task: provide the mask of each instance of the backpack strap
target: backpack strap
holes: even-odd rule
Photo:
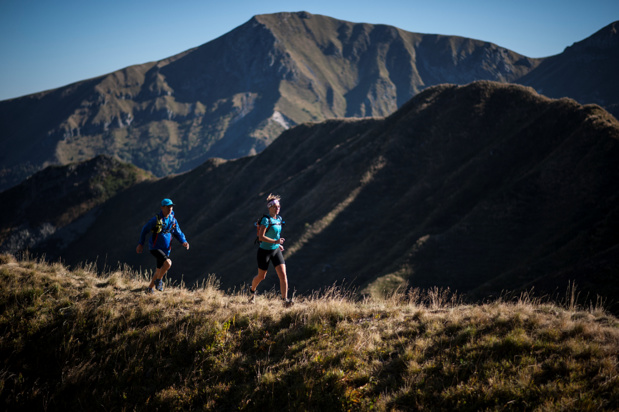
[[[276,223],[272,223],[271,219],[272,219],[270,215],[266,215],[266,214],[262,216],[265,217],[266,217],[268,221],[267,227],[266,231],[272,225],[278,225],[282,226],[285,225],[285,222],[284,222],[282,217],[279,215],[276,216],[276,219],[279,218],[280,222]]]
[[[266,226],[268,231],[268,228],[271,224],[270,215],[264,214],[263,213],[263,218],[267,218],[267,224]]]
[[[162,233],[172,233],[177,223],[176,219],[172,216],[170,220],[168,220],[168,224],[166,225],[165,230],[162,226]]]
[[[171,219],[168,219],[167,224],[164,222],[164,218],[160,214],[156,214],[155,217],[156,221],[155,224],[151,230],[154,236],[161,234],[171,233],[174,229],[177,223],[176,219],[172,216]]]
[[[155,214],[154,219],[155,217],[155,225],[152,227],[151,232],[156,235],[157,234],[163,231],[163,225],[162,220],[164,220],[159,217],[159,214]]]

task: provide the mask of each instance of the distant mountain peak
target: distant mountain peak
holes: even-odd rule
[[[546,59],[532,59],[491,43],[461,37],[413,33],[388,25],[351,22],[300,11],[257,15],[242,25],[207,43],[162,60],[133,66],[58,89],[0,102],[0,191],[12,186],[46,165],[82,161],[102,153],[113,155],[160,176],[192,170],[211,157],[234,159],[261,152],[284,131],[299,124],[330,119],[388,116],[421,91],[439,84],[466,84],[478,80],[514,83],[535,72]],[[604,60],[601,76],[590,71],[571,75],[569,63],[558,71],[552,66],[539,82],[532,78],[536,90],[573,97],[581,102],[594,102],[610,109],[617,100],[616,93],[604,86],[617,64]],[[616,44],[615,25],[589,39],[591,44]],[[590,48],[570,54],[572,60],[603,60],[605,51],[597,53]],[[565,87],[582,83],[584,92],[573,93]],[[593,87],[585,81],[593,77],[597,83]],[[556,88],[549,87],[552,82],[558,83]],[[568,72],[567,80],[561,74]]]

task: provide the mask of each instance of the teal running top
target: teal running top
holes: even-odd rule
[[[276,218],[268,217],[270,218],[264,217],[260,220],[260,225],[265,226],[269,225],[267,231],[266,229],[265,236],[275,240],[279,240],[281,235],[281,230],[283,221],[279,214]],[[276,243],[260,242],[260,248],[267,250],[276,250],[280,245]]]

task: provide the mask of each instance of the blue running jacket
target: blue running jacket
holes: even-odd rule
[[[151,233],[151,232],[157,221],[156,217],[151,218],[143,227],[140,235],[139,244],[143,246],[147,235],[150,235],[149,240],[149,246],[150,250],[161,250],[169,256],[171,249],[171,244],[172,234],[181,244],[186,242],[186,238],[180,228],[172,210],[170,214],[167,218],[163,218],[162,212],[158,213],[159,218],[163,220],[163,225],[161,233],[155,234]]]

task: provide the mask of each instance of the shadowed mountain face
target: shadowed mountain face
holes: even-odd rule
[[[17,186],[0,193],[0,203],[2,207],[2,223],[0,227],[0,252],[15,252],[39,247],[39,243],[44,241],[59,230],[71,225],[71,229],[63,231],[64,235],[56,239],[55,245],[45,250],[52,256],[85,231],[95,218],[101,204],[126,189],[140,182],[153,178],[152,174],[107,156],[101,155],[88,161],[64,166],[51,166],[35,174]]]
[[[615,22],[600,30],[590,37],[569,47],[561,54],[547,58],[533,71],[517,81],[522,84],[534,87],[538,92],[550,97],[558,98],[567,96],[583,103],[594,103],[602,106],[617,118],[619,118],[619,22]]]
[[[542,59],[531,59],[489,43],[459,37],[417,34],[382,25],[358,24],[301,12],[256,16],[242,26],[208,43],[164,60],[134,66],[58,89],[0,102],[0,190],[13,186],[35,171],[49,164],[62,164],[89,159],[99,154],[109,154],[160,176],[190,170],[212,157],[232,159],[260,152],[283,131],[297,124],[333,118],[389,115],[422,89],[442,83],[464,84],[480,79],[513,82],[537,66]]]
[[[619,122],[597,105],[583,106],[570,99],[551,100],[526,87],[489,82],[476,82],[466,86],[444,85],[426,89],[392,115],[382,119],[336,120],[298,126],[285,132],[261,154],[232,161],[212,160],[186,174],[138,184],[107,201],[84,235],[59,252],[68,263],[98,259],[98,263],[126,262],[136,267],[151,268],[154,264],[152,256],[134,254],[141,226],[157,211],[160,198],[169,197],[175,201],[177,218],[191,245],[189,252],[175,245],[170,277],[191,284],[214,272],[224,287],[235,287],[249,281],[256,271],[253,221],[266,211],[265,198],[271,192],[281,194],[287,265],[291,287],[303,292],[341,282],[351,283],[371,293],[403,285],[420,287],[443,286],[479,299],[506,290],[564,290],[571,279],[583,290],[610,298],[617,293],[619,206],[615,184],[619,176]],[[271,268],[266,287],[277,280]]]

